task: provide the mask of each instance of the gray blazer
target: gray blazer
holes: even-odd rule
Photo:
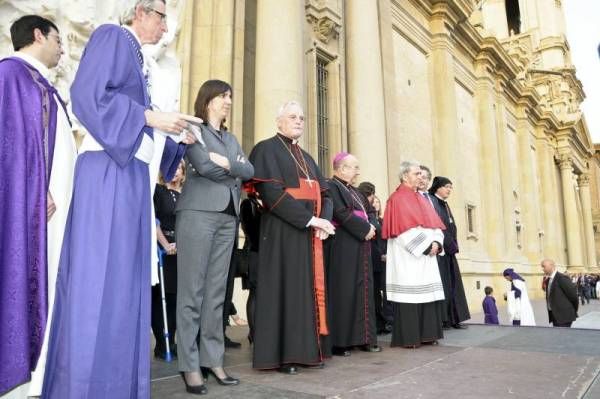
[[[234,135],[226,131],[221,132],[223,138],[219,138],[219,133],[211,127],[203,124],[200,129],[205,146],[199,142],[187,147],[185,156],[187,168],[186,179],[180,196],[177,202],[176,210],[195,210],[220,212],[225,210],[231,198],[233,198],[236,215],[239,215],[239,207],[241,191],[241,181],[251,179],[255,173],[252,165],[247,159]],[[215,164],[209,157],[209,152],[215,152],[228,158],[231,167],[229,171]]]

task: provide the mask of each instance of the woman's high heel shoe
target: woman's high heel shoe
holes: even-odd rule
[[[184,372],[180,372],[180,374],[183,380],[186,387],[187,392],[192,394],[203,395],[208,393],[208,391],[205,385],[204,384],[198,385],[189,385],[185,377],[185,373]]]
[[[217,381],[220,385],[226,386],[230,386],[237,385],[240,383],[239,379],[233,378],[225,373],[226,377],[222,379],[218,377],[214,371],[210,368],[206,367],[201,367],[202,374],[205,379],[207,379],[209,375],[212,375]]]

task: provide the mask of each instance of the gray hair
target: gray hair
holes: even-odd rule
[[[403,180],[403,176],[407,173],[413,168],[421,169],[420,168],[420,163],[415,161],[404,161],[400,164],[399,175],[400,179]]]
[[[152,9],[157,1],[160,1],[166,4],[166,0],[127,0],[123,6],[123,10],[119,17],[119,21],[121,25],[131,25],[135,16],[136,8],[141,5],[144,9],[148,10]]]
[[[283,103],[278,109],[276,119],[279,119],[284,116],[287,109],[291,107],[296,106],[303,110],[303,108],[301,104],[297,101],[293,100]]]

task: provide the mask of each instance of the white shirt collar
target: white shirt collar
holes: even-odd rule
[[[130,32],[140,46],[141,48],[142,46],[142,45],[141,41],[134,30],[128,25],[122,25],[122,27]]]
[[[550,280],[553,280],[557,272],[556,268],[550,276]]]
[[[26,53],[20,51],[14,53],[15,57],[23,60],[28,63],[33,67],[46,79],[48,79],[50,74],[50,70],[40,61],[36,58]]]

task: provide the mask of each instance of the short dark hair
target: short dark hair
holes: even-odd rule
[[[35,41],[34,32],[35,29],[39,29],[45,37],[48,35],[52,29],[59,31],[58,27],[51,21],[37,15],[26,15],[16,20],[10,27],[11,40],[15,51],[19,51],[21,49],[30,45]]]
[[[486,286],[484,289],[485,294],[488,295],[492,294],[493,292],[493,288],[489,286]]]
[[[428,178],[431,179],[432,175],[432,173],[430,169],[430,168],[425,165],[420,165],[420,169],[426,171],[428,175]]]
[[[361,193],[367,197],[375,194],[375,186],[373,183],[369,182],[361,182],[358,187],[358,189]]]
[[[214,79],[216,80],[209,80],[203,83],[198,92],[194,106],[195,116],[201,118],[206,123],[208,123],[208,105],[212,99],[229,91],[233,94],[231,86],[227,83],[223,81]],[[219,129],[227,130],[224,119]]]

